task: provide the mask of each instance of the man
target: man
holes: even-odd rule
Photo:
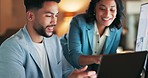
[[[0,78],[63,78],[67,77],[72,78],[79,78],[96,77],[96,73],[94,71],[84,72],[87,68],[87,66],[81,69],[73,70],[72,66],[66,61],[63,55],[62,50],[60,43],[60,42],[57,36],[53,34],[54,28],[55,27],[57,23],[58,9],[58,4],[61,0],[24,0],[24,2],[26,9],[26,17],[27,21],[26,25],[15,34],[2,43],[0,47]]]

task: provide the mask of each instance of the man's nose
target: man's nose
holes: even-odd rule
[[[57,17],[53,16],[52,15],[51,22],[49,23],[54,24],[58,23],[57,22]]]

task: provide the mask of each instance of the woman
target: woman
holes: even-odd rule
[[[65,39],[67,43],[65,45],[64,39],[65,38],[61,39],[62,47],[63,45],[64,54],[66,58],[74,67],[79,68],[86,65],[90,65],[89,67],[90,69],[88,70],[94,70],[97,68],[92,68],[97,66],[99,66],[95,64],[100,64],[100,62],[102,55],[107,54],[112,54],[116,53],[116,49],[117,49],[119,43],[122,30],[121,21],[123,13],[123,5],[121,0],[91,0],[89,7],[86,13],[84,14],[80,14],[74,17],[71,22],[70,25],[69,33],[67,35],[67,40]]]

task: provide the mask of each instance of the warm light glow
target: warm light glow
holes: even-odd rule
[[[56,27],[56,32],[59,37],[60,37],[67,33],[69,28],[70,22],[72,18],[75,14],[75,12],[64,12],[63,15],[64,16],[62,21],[64,22],[60,23],[60,25],[57,29]],[[61,32],[61,30],[62,30],[62,31]]]
[[[56,34],[60,37],[61,37],[68,32],[69,27],[71,19],[72,19],[72,16],[66,16],[68,17],[64,17],[63,22],[59,24],[61,25],[57,28],[56,29]]]
[[[75,16],[77,13],[82,12],[86,10],[90,1],[91,0],[61,0],[61,2],[59,4],[59,8],[62,13],[63,11],[63,16],[62,14],[63,17],[60,23],[59,22],[59,26],[56,27],[56,34],[60,37],[61,37],[68,32],[70,24],[70,22],[73,16]]]
[[[60,4],[59,2],[59,6],[63,11],[70,12],[75,12],[79,10],[88,3],[88,0],[61,0]],[[87,6],[86,5],[86,7],[87,7]]]
[[[77,13],[74,12],[64,12],[64,17],[72,17]]]

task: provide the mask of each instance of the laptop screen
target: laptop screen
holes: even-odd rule
[[[103,57],[101,61],[100,67],[98,69],[98,77],[96,78],[140,78],[140,75],[142,71],[146,57],[147,53],[147,51],[143,51],[141,52],[128,53],[120,54],[107,55],[103,56]]]

